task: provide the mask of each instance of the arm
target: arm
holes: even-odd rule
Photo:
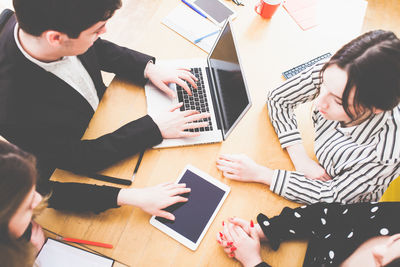
[[[260,213],[257,217],[257,221],[268,241],[272,249],[277,250],[279,247],[281,242],[289,240],[308,239],[314,235],[318,235],[325,230],[321,223],[321,217],[326,219],[328,210],[331,217],[337,217],[337,220],[340,220],[341,213],[339,211],[346,208],[337,203],[318,203],[309,206],[305,206],[293,209],[291,208],[285,207],[279,215],[269,219],[266,215]]]
[[[97,57],[99,60],[100,68],[105,71],[114,73],[124,78],[138,83],[144,85],[148,78],[156,87],[157,87],[171,97],[176,97],[175,93],[168,87],[168,83],[175,83],[181,86],[191,95],[191,91],[186,82],[189,82],[194,88],[198,88],[196,84],[197,78],[191,73],[189,69],[178,69],[162,67],[154,64],[155,62],[155,58],[127,48],[119,46],[111,42],[99,38],[93,46],[96,52]]]
[[[289,80],[281,86],[269,92],[267,99],[268,110],[270,119],[280,141],[282,147],[287,149],[296,169],[300,170],[308,175],[325,174],[325,170],[308,157],[302,144],[300,134],[298,130],[297,123],[294,111],[298,104],[304,103],[313,100],[316,96],[320,83],[319,72],[324,63],[319,63],[312,68]],[[221,155],[217,161],[217,168],[222,171],[225,177],[241,181],[250,181],[264,183],[268,185],[272,184],[273,170],[257,164],[245,155]]]
[[[297,171],[304,173],[309,178],[326,180],[330,179],[324,168],[310,158],[308,156],[301,141],[299,130],[298,132],[296,117],[293,110],[300,104],[310,101],[314,99],[321,82],[319,76],[320,70],[324,63],[320,63],[308,70],[302,73],[269,93],[267,101],[270,119],[277,134],[283,148],[286,148],[293,163]]]
[[[38,159],[39,167],[49,168],[50,166],[59,168],[82,174],[103,169],[121,160],[142,150],[153,146],[161,142],[162,138],[160,130],[154,122],[148,115],[129,123],[112,132],[91,140],[81,140],[82,129],[74,129],[69,125],[44,125],[36,122],[30,125],[22,122],[17,122],[14,124],[1,125],[4,135],[9,141],[19,145],[22,148],[34,154]]]
[[[101,70],[114,73],[124,78],[138,83],[144,85],[146,81],[144,73],[146,66],[151,59],[155,63],[155,58],[150,56],[130,49],[125,47],[119,46],[109,41],[98,38],[98,40],[94,43],[93,48],[99,61],[100,66]]]
[[[118,207],[117,202],[117,197],[121,189],[107,186],[100,186],[77,183],[64,183],[49,181],[49,185],[52,191],[48,202],[50,208],[79,212],[86,212],[91,211],[98,213],[109,209]]]
[[[270,188],[274,192],[288,199],[296,202],[309,204],[319,202],[335,202],[348,203],[355,202],[378,201],[384,191],[390,182],[396,177],[400,169],[399,163],[386,164],[382,162],[366,162],[361,159],[350,168],[344,170],[336,176],[332,177],[332,180],[322,181],[308,179],[302,173],[282,170],[275,170]]]
[[[331,178],[323,167],[308,156],[303,144],[295,144],[287,147],[288,153],[295,167],[296,171],[303,173],[307,178],[312,179],[316,179],[324,181],[330,180]]]
[[[217,161],[217,168],[222,171],[224,176],[230,179],[249,182],[256,182],[263,183],[270,186],[270,190],[292,201],[309,204],[320,202],[339,202],[343,203],[373,201],[377,201],[392,180],[397,177],[400,167],[399,161],[395,161],[391,163],[381,162],[365,162],[366,160],[362,158],[358,159],[351,168],[345,169],[330,180],[322,181],[309,179],[302,173],[296,171],[276,170],[272,170],[266,167],[259,165],[245,155],[221,155]]]
[[[285,148],[292,145],[301,143],[301,139],[297,124],[296,117],[293,110],[300,104],[308,102],[315,98],[321,82],[319,77],[319,73],[324,63],[318,63],[312,68],[289,80],[279,87],[269,92],[267,98],[267,103],[270,119],[280,141],[282,148]]]
[[[188,199],[179,195],[189,193],[191,188],[186,188],[186,184],[180,184],[166,183],[151,187],[143,188],[131,188],[123,189],[106,186],[99,186],[87,184],[75,183],[62,183],[49,181],[52,192],[48,201],[49,207],[57,209],[79,212],[86,212],[91,211],[98,213],[111,208],[115,208],[121,205],[129,205],[138,207],[151,215],[160,216],[171,220],[175,219],[173,214],[163,210],[169,206],[179,202],[186,202]]]

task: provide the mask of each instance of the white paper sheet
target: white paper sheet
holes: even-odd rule
[[[39,254],[35,262],[39,267],[72,267],[112,267],[114,261],[112,260],[86,251],[63,243],[52,239],[48,239]]]
[[[203,17],[190,8],[186,4],[180,3],[177,7],[170,12],[162,21],[162,23],[193,43],[197,39],[206,35],[220,29],[219,27],[209,20]],[[210,52],[219,34],[215,34],[211,36],[204,39],[196,44],[199,47],[208,53]]]

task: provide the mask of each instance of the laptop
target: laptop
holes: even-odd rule
[[[208,121],[209,125],[198,129],[190,129],[185,131],[191,131],[200,132],[199,136],[186,138],[172,139],[164,139],[163,142],[155,146],[155,148],[180,146],[221,142],[226,139],[251,106],[251,100],[244,76],[242,70],[231,26],[229,18],[222,28],[214,46],[206,59],[190,59],[166,61],[159,64],[175,67],[187,67],[199,79],[197,83],[198,88],[194,90],[189,83],[192,93],[190,97],[183,88],[175,84],[170,84],[170,88],[176,92],[177,96],[174,100],[150,83],[146,83],[145,90],[148,114],[152,115],[167,111],[172,105],[180,102],[184,103],[180,111],[195,109],[201,113],[206,112],[210,113],[211,117],[200,121]]]

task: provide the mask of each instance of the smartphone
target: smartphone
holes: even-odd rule
[[[221,27],[224,23],[225,20],[230,17],[232,19],[236,17],[236,13],[224,3],[218,0],[194,0],[193,5],[200,9],[203,13],[205,13],[210,20]]]

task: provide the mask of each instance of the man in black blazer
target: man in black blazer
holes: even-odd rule
[[[41,177],[49,178],[56,167],[82,174],[100,170],[140,151],[160,143],[163,138],[173,138],[194,136],[199,133],[183,131],[188,128],[207,126],[206,122],[194,122],[210,116],[193,111],[179,112],[179,106],[172,107],[171,111],[153,118],[148,115],[128,123],[115,131],[92,140],[80,140],[84,133],[106,89],[101,76],[101,70],[114,73],[123,78],[142,85],[149,79],[167,94],[173,94],[166,84],[174,82],[182,86],[190,93],[186,81],[195,86],[195,78],[188,70],[165,70],[154,64],[155,58],[117,45],[99,38],[105,31],[107,21],[121,5],[120,0],[13,0],[16,16],[10,19],[0,33],[0,134],[8,140],[36,156],[38,160],[38,169]]]

